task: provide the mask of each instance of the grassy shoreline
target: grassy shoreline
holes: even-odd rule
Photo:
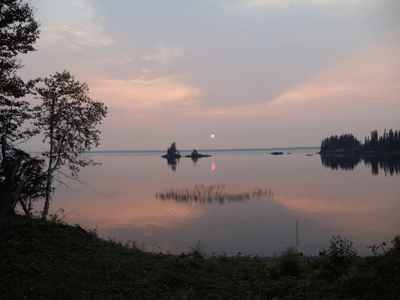
[[[251,258],[240,256],[214,256],[204,259],[204,254],[198,244],[192,251],[192,258],[144,252],[136,247],[136,242],[123,245],[112,240],[106,241],[98,237],[95,231],[83,229],[78,225],[71,225],[58,221],[49,221],[17,215],[0,214],[0,292],[3,299],[276,299],[400,299],[400,236],[395,237],[390,245],[385,243],[373,247],[374,255],[361,258],[356,254],[349,241],[341,237],[333,238],[330,247],[314,260],[302,256],[293,248],[289,248],[278,256],[267,259]]]

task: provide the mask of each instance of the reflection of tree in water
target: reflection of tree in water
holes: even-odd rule
[[[386,177],[388,173],[392,176],[400,173],[400,156],[396,155],[389,155],[372,157],[368,157],[362,158],[355,156],[346,157],[334,156],[329,156],[321,155],[321,162],[326,168],[330,168],[336,170],[339,168],[343,170],[353,170],[363,159],[366,166],[371,168],[373,175],[379,175],[379,168],[384,170]]]
[[[345,157],[331,156],[327,156],[321,155],[321,161],[323,165],[327,168],[330,168],[336,170],[339,168],[345,170],[353,170],[357,164],[361,161],[361,158],[353,156],[354,157]]]
[[[240,186],[234,186],[232,189],[223,184],[221,185],[195,185],[195,187],[191,189],[171,189],[167,190],[163,193],[156,193],[156,198],[164,201],[169,200],[173,200],[177,202],[187,202],[191,203],[194,202],[200,204],[217,202],[222,205],[226,199],[229,202],[240,202],[254,198],[262,198],[267,197],[271,198],[274,194],[272,190],[256,188],[252,191],[244,191],[240,189]]]
[[[170,158],[172,159],[167,159],[167,163],[169,167],[170,166],[173,171],[176,171],[176,166],[178,161],[179,163],[179,159],[178,159]]]
[[[377,176],[378,174],[379,176],[379,168],[383,170],[385,174],[386,177],[388,173],[393,177],[394,173],[399,174],[400,172],[400,156],[391,155],[393,156],[387,155],[389,156],[364,158],[365,165],[367,166],[371,166],[372,174]]]

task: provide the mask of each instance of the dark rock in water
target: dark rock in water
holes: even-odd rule
[[[291,154],[289,151],[287,154]]]
[[[194,149],[190,155],[186,155],[185,157],[189,157],[193,159],[193,160],[197,160],[198,158],[207,157],[211,157],[211,155],[206,155],[198,153],[196,149]]]
[[[283,152],[273,152],[269,154],[276,155],[283,155]]]
[[[313,156],[313,154],[306,154],[306,156]]]
[[[177,161],[178,160],[182,157],[176,147],[175,142],[171,143],[171,147],[167,149],[167,154],[160,156],[168,160],[168,165],[171,165],[174,171]],[[195,163],[199,158],[206,157],[211,157],[211,155],[206,155],[198,153],[196,149],[195,148],[191,154],[192,155],[188,155],[184,156],[187,157],[191,158]]]

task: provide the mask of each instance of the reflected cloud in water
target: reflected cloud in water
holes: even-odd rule
[[[274,192],[270,189],[262,189],[257,187],[250,191],[241,189],[241,187],[237,185],[229,187],[225,184],[204,185],[195,185],[195,187],[191,189],[169,189],[162,193],[156,193],[156,198],[163,201],[172,200],[179,203],[183,203],[209,204],[218,203],[222,206],[226,200],[229,202],[241,202],[252,199],[267,198],[273,198]]]
[[[329,156],[321,155],[321,162],[326,168],[330,168],[334,170],[342,169],[343,170],[350,171],[354,169],[360,162],[364,161],[364,163],[367,167],[371,167],[372,174],[376,176],[379,175],[379,169],[383,170],[386,177],[389,173],[391,176],[400,174],[400,156],[396,155],[392,155],[373,157],[367,157],[363,158],[355,156]]]

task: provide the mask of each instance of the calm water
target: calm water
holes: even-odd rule
[[[400,190],[398,164],[385,173],[386,163],[343,162],[331,160],[323,164],[319,155],[305,156],[317,152],[317,148],[304,150],[283,149],[284,155],[275,156],[268,153],[278,150],[254,151],[199,151],[213,156],[200,159],[195,163],[189,158],[183,158],[174,166],[168,165],[166,160],[160,157],[163,153],[93,153],[89,156],[103,165],[82,169],[79,178],[89,183],[86,187],[69,180],[69,185],[75,191],[68,191],[62,186],[58,187],[50,206],[50,214],[62,207],[68,215],[65,220],[92,229],[96,228],[102,238],[110,237],[120,241],[134,240],[148,251],[178,254],[188,250],[200,240],[207,253],[234,255],[238,253],[266,256],[283,251],[290,246],[296,246],[296,219],[298,223],[298,249],[306,255],[318,255],[318,251],[329,246],[329,241],[333,235],[342,235],[353,242],[360,255],[372,254],[367,246],[391,240],[400,232]],[[37,209],[42,210],[42,203]]]

